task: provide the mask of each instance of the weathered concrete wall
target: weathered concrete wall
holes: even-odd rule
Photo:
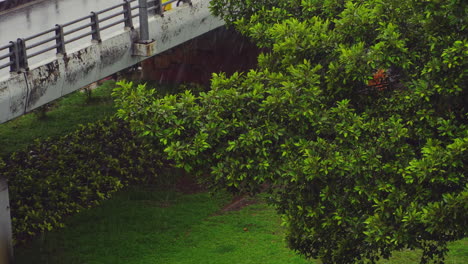
[[[224,27],[220,27],[182,44],[152,58],[142,62],[143,70],[142,79],[156,81],[163,83],[197,83],[207,85],[210,81],[213,72],[224,72],[229,75],[237,71],[244,71],[255,67],[260,50],[257,46],[234,30],[231,30]]]
[[[0,81],[0,121],[12,119],[18,116],[23,114],[25,112],[27,93],[27,84],[24,77],[24,73],[13,73],[8,79],[4,81]]]
[[[11,260],[13,255],[12,246],[12,232],[11,227],[10,212],[8,191],[7,180],[0,177],[0,264],[7,264]]]
[[[138,40],[138,26],[134,30],[126,29],[118,30],[112,35],[104,39],[99,43],[92,43],[71,52],[66,56],[58,56],[42,62],[36,66],[32,65],[29,71],[19,74],[14,73],[0,81],[0,123],[5,122],[89,84],[129,67],[147,58],[143,57],[132,56],[132,44]],[[149,21],[150,31],[150,37],[156,41],[156,55],[219,27],[223,26],[224,22],[218,18],[211,15],[208,8],[210,0],[193,0],[193,6],[185,5],[178,7],[166,12],[164,17],[157,16],[151,17]]]

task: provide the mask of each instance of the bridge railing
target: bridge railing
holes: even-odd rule
[[[20,38],[0,47],[0,70],[10,67],[10,72],[19,72],[29,70],[29,61],[32,58],[50,51],[55,50],[57,54],[61,54],[65,56],[70,43],[90,37],[92,41],[101,42],[101,32],[122,24],[125,27],[133,28],[133,18],[138,17],[141,11],[155,15],[163,15],[165,7],[176,1],[181,2],[181,0],[171,0],[163,2],[163,0],[146,0],[145,10],[141,10],[142,6],[139,5],[137,0],[124,0],[123,3],[115,5],[105,9],[96,12],[92,12],[88,15],[63,24],[58,24],[53,28],[25,38]]]
[[[0,69],[8,67],[12,67],[12,66],[15,62],[14,63],[14,58],[16,57],[14,49],[15,45],[15,43],[14,42],[10,42],[10,43],[6,45],[0,46]],[[8,62],[5,62],[5,59],[8,59]],[[13,61],[12,59],[13,56]]]

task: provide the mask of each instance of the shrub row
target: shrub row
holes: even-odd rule
[[[10,157],[0,162],[0,174],[8,178],[9,184],[12,221],[15,242],[21,242],[38,233],[63,226],[63,217],[94,205],[107,198],[114,192],[129,184],[156,180],[157,172],[162,165],[160,152],[149,144],[140,140],[128,128],[126,122],[112,118],[84,126],[76,131],[58,139],[49,139],[35,142],[25,150],[13,153]]]

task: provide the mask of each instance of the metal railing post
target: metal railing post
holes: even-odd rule
[[[140,41],[143,42],[148,42],[149,40],[149,34],[148,15],[147,4],[147,0],[139,0],[139,14],[140,34]]]
[[[162,3],[163,5],[162,0],[156,0],[157,5],[155,9],[155,14],[157,14],[161,16],[162,18],[164,15],[164,9],[162,5]]]
[[[149,10],[148,11],[148,15],[151,16],[149,15],[155,14],[153,13],[155,12],[154,9],[151,9],[153,6],[155,6],[155,1],[151,1],[147,0],[147,4],[146,5],[148,6],[146,6],[148,10],[149,9],[154,10],[151,13]]]
[[[11,55],[10,56],[10,62],[12,62],[12,64],[10,66],[10,71],[13,72],[19,72],[20,70],[19,56],[18,47],[18,43],[16,42],[11,41],[9,42],[13,45],[9,48],[9,52],[13,54]]]
[[[17,41],[18,52],[19,62],[19,67],[20,69],[29,70],[27,57],[25,41],[23,38],[18,38]]]
[[[125,27],[128,27],[132,29],[134,28],[133,25],[132,15],[131,10],[131,4],[129,0],[124,0],[123,9],[125,13],[124,14],[125,23]]]
[[[55,33],[56,35],[56,41],[57,49],[56,47],[57,53],[57,54],[61,54],[65,55],[66,54],[64,37],[63,28],[61,25],[57,24],[56,25]]]
[[[100,42],[101,42],[100,29],[99,25],[99,21],[98,14],[94,12],[91,12],[91,24],[92,22],[91,28],[93,33],[92,34],[92,39],[97,41]]]

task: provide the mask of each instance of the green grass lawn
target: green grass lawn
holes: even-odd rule
[[[0,156],[5,156],[14,151],[22,149],[35,140],[50,137],[62,136],[75,130],[81,124],[86,124],[114,114],[116,110],[111,97],[111,93],[114,86],[114,81],[107,81],[92,92],[92,100],[87,100],[86,94],[80,91],[71,94],[52,103],[45,119],[40,119],[36,113],[24,115],[6,123],[0,125]]]
[[[231,263],[309,263],[287,249],[283,240],[283,229],[279,224],[279,219],[271,209],[264,204],[257,204],[239,211],[219,214],[220,208],[229,201],[229,196],[220,194],[212,196],[207,193],[185,194],[146,187],[133,187],[118,194],[110,200],[103,202],[101,206],[84,211],[68,219],[66,228],[43,235],[28,245],[16,248],[16,264],[47,263],[114,263]]]
[[[221,208],[231,199],[223,193],[211,197],[208,193],[184,194],[159,188],[140,186],[121,191],[111,199],[104,202],[98,207],[86,210],[68,219],[66,228],[45,234],[25,246],[18,247],[15,252],[17,264],[53,264],[57,263],[78,264],[105,264],[144,264],[148,263],[181,264],[228,264],[232,263],[243,264],[256,263],[287,264],[320,263],[316,261],[307,261],[286,248],[284,240],[284,229],[280,224],[280,219],[272,208],[261,202],[236,211],[222,212]],[[468,239],[451,244],[451,251],[446,263],[459,264],[468,263]],[[419,252],[397,252],[390,261],[381,261],[381,263],[418,263]]]

